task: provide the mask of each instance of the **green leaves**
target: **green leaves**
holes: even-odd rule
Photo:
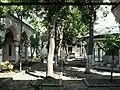
[[[69,44],[67,45],[72,44],[78,43],[76,42],[79,41],[81,37],[85,35],[87,32],[87,27],[82,21],[83,16],[82,18],[82,12],[77,9],[79,8],[72,6],[71,7],[70,5],[69,10],[66,20],[65,18],[65,27],[63,33],[64,34],[63,39],[63,44]]]
[[[110,35],[112,34],[108,34],[105,36],[105,40],[100,42],[97,42],[100,48],[107,52],[110,51],[114,51],[112,50],[117,51],[118,51],[119,48],[120,50],[120,34],[116,34]]]
[[[30,46],[33,48],[39,48],[37,47],[41,44],[39,44],[40,40],[40,33],[38,31],[37,33],[31,36],[30,39]],[[34,35],[35,35],[35,36],[34,37]]]

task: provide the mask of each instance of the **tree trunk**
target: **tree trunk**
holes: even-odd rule
[[[32,48],[30,48],[31,54],[31,58],[33,58]]]
[[[55,50],[54,57],[55,63],[54,67],[55,65],[55,70],[57,70],[57,69],[58,63],[57,65],[58,61],[58,49],[57,51],[58,45],[58,39],[57,35],[58,37],[57,32],[57,23],[55,23]]]
[[[88,56],[86,64],[86,68],[85,73],[88,73],[89,75],[90,71],[90,67],[91,61],[92,57],[91,59],[92,56],[94,44],[94,40],[93,29],[93,20],[94,16],[93,13],[94,9],[93,5],[89,6],[88,5],[89,11],[89,15],[90,13],[89,18],[90,18],[89,21],[89,36],[88,49]],[[90,1],[91,3],[91,0]]]
[[[67,47],[65,44],[64,47],[67,57],[68,56],[68,52]]]
[[[53,77],[53,58],[54,58],[55,40],[54,39],[55,38],[55,25],[58,18],[58,17],[61,10],[65,8],[62,8],[61,10],[58,11],[55,11],[55,14],[53,14],[53,18],[52,18],[52,28],[50,32],[50,43],[49,43],[48,58],[47,58],[47,76],[52,76]],[[51,9],[53,9],[53,7]],[[57,10],[57,9],[56,9]]]
[[[63,29],[62,25],[58,26],[62,28],[57,29],[56,27],[55,34],[55,69],[57,69],[58,64],[59,60],[58,60],[60,57],[61,46],[62,48],[61,44],[62,46],[63,33]]]
[[[33,55],[35,51],[35,50],[36,49],[31,47],[30,51],[31,49],[31,58],[33,58]]]
[[[58,17],[58,14],[56,14],[54,18],[53,16],[52,24],[53,22],[52,28],[50,32],[50,37],[49,48],[48,53],[47,66],[47,76],[49,76],[53,77],[53,60],[54,56],[55,42],[55,38],[54,40],[55,36],[55,24]]]
[[[111,83],[113,79],[113,75],[114,63],[114,50],[112,50],[112,56],[111,69],[111,74],[110,81]]]
[[[55,44],[54,37],[50,37],[49,51],[48,53],[47,66],[47,76],[53,76],[53,62],[54,52]]]

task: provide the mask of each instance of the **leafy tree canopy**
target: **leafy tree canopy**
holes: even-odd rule
[[[105,36],[105,40],[100,42],[97,42],[97,43],[101,49],[102,49],[107,53],[105,54],[110,54],[111,56],[113,49],[115,53],[118,54],[118,49],[120,49],[120,34],[116,34],[110,35],[112,34],[108,34]]]

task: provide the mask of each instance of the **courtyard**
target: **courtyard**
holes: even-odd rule
[[[53,82],[58,79],[61,79],[62,81],[62,88],[60,87],[47,87],[47,86],[41,89],[40,87],[39,90],[62,90],[60,89],[65,90],[119,90],[120,88],[120,73],[115,73],[113,74],[114,78],[113,80],[114,84],[110,83],[109,78],[110,80],[110,72],[104,71],[99,70],[91,69],[91,73],[90,74],[86,74],[84,73],[85,69],[84,67],[77,67],[69,66],[65,66],[63,69],[62,74],[58,71],[54,71],[54,78],[52,82]],[[0,88],[0,90],[32,90],[37,90],[32,84],[36,83],[38,80],[40,81],[44,78],[46,77],[46,70],[45,65],[42,63],[38,63],[38,64],[31,66],[32,71],[29,71],[29,73],[26,73],[26,70],[24,70],[17,72],[10,72],[0,73],[0,78],[12,78],[12,80],[7,80],[10,81],[5,83],[8,83],[4,86]],[[84,81],[84,79],[88,80],[88,81],[90,85],[87,85]],[[115,78],[115,83],[114,81]],[[89,86],[92,85],[94,86]],[[102,80],[102,84],[101,82]],[[89,81],[90,80],[92,81]],[[98,86],[95,86],[96,85]]]

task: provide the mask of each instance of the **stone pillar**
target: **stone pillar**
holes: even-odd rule
[[[83,53],[82,52],[82,41],[80,44],[80,55],[81,57]]]
[[[91,63],[92,66],[96,65],[95,64],[95,49],[93,48],[92,58]]]
[[[86,60],[87,58],[87,52],[84,44],[83,49],[83,56]]]
[[[16,53],[15,46],[12,42],[11,46],[12,44],[12,48],[11,57],[11,61],[14,62],[15,62],[16,57],[14,56],[16,55],[15,51]]]
[[[21,47],[22,51],[21,54],[22,52],[22,58],[26,59],[25,58],[25,51],[26,53],[25,48],[25,44],[26,43],[22,44],[22,49]]]
[[[15,42],[15,53],[16,51],[15,60],[15,65],[19,60],[19,42]]]
[[[26,41],[25,46],[25,58],[28,59],[28,43]]]
[[[84,48],[85,46],[83,42],[82,45],[82,50],[81,48],[82,52],[82,56],[84,56]]]

